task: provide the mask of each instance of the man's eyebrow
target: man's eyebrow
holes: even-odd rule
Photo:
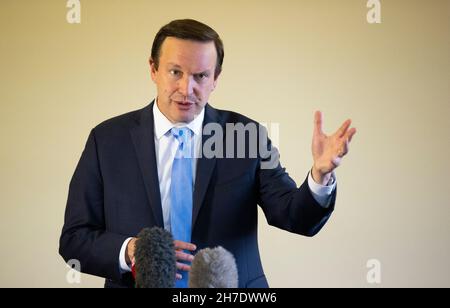
[[[181,66],[177,64],[170,62],[168,62],[168,65],[178,68],[181,68]]]
[[[208,68],[204,70],[197,73],[194,73],[194,75],[203,74],[210,74],[212,70],[212,68]],[[168,62],[167,65],[174,68],[181,69],[181,66],[177,64],[170,62]]]
[[[205,74],[209,74],[211,71],[211,69],[207,69],[203,71],[201,71],[199,72],[194,74],[194,75]]]

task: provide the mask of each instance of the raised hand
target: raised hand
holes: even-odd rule
[[[336,132],[329,136],[324,133],[322,129],[322,122],[323,120],[321,111],[316,111],[315,114],[314,125],[314,129],[312,141],[312,152],[314,163],[312,170],[312,176],[315,181],[320,184],[325,185],[327,184],[331,176],[332,171],[340,165],[343,157],[348,153],[350,141],[356,132],[356,128],[350,128],[351,123],[350,119],[346,120]]]

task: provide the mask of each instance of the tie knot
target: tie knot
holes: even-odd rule
[[[191,137],[191,131],[188,127],[184,127],[178,128],[175,127],[171,129],[171,132],[174,137],[181,142],[186,140]]]
[[[173,128],[172,127],[171,132],[178,142],[178,148],[175,157],[177,159],[182,158],[189,159],[193,157],[193,147],[192,132],[189,128],[185,127],[181,127],[183,128]]]

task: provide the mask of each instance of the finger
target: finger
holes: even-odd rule
[[[349,145],[349,141],[346,139],[339,152],[338,156],[341,158],[344,156],[348,153]]]
[[[323,134],[322,127],[323,116],[321,112],[322,111],[316,111],[314,117],[314,133],[317,134]]]
[[[343,137],[345,133],[346,133],[348,129],[351,124],[351,120],[349,119],[345,121],[341,126],[336,133],[338,137]]]
[[[188,265],[180,262],[176,262],[176,266],[178,270],[185,271],[189,271],[191,270],[191,266]]]
[[[179,260],[184,261],[188,261],[192,262],[194,258],[195,257],[191,255],[183,252],[181,251],[175,251],[176,259]]]
[[[179,240],[175,240],[174,242],[174,246],[176,250],[183,250],[194,251],[196,250],[196,246],[194,244],[185,242]]]
[[[350,143],[352,139],[356,132],[356,128],[351,128],[347,133],[346,139],[347,139],[349,143]]]
[[[177,273],[176,274],[176,278],[177,280],[181,280],[182,279],[182,275]]]

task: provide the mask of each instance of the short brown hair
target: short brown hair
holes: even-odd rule
[[[201,42],[207,42],[214,41],[217,54],[217,59],[214,77],[217,78],[221,72],[224,56],[224,49],[223,44],[217,32],[207,25],[192,19],[173,20],[168,24],[162,27],[156,35],[152,46],[151,57],[154,62],[156,71],[158,69],[161,47],[164,41],[168,37],[173,37],[181,39],[198,41]]]

